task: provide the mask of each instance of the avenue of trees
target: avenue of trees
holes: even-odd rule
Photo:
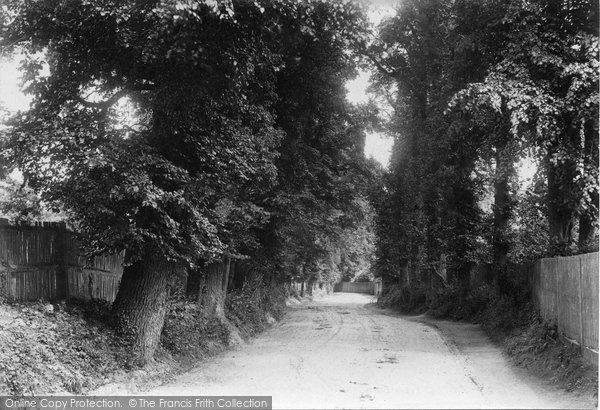
[[[356,75],[356,58],[350,47],[362,39],[368,26],[363,12],[355,3],[336,1],[120,1],[20,1],[4,2],[0,44],[3,55],[20,55],[24,90],[34,98],[29,110],[11,117],[1,139],[4,174],[16,167],[22,171],[27,188],[35,191],[46,206],[64,213],[90,254],[125,251],[126,266],[111,314],[114,328],[130,343],[136,362],[142,364],[151,359],[158,344],[166,310],[169,277],[179,265],[188,266],[190,278],[202,276],[205,287],[199,298],[217,316],[223,316],[223,297],[233,260],[242,262],[248,277],[258,273],[264,286],[279,286],[293,280],[331,285],[347,270],[359,271],[363,254],[356,241],[367,241],[373,210],[364,198],[375,168],[363,157],[364,131],[370,115],[346,102],[345,82]]]
[[[598,189],[598,3],[592,0],[401,0],[394,15],[371,29],[363,6],[347,0],[128,0],[6,0],[0,11],[0,53],[20,57],[24,89],[33,99],[30,109],[12,116],[0,133],[0,177],[18,168],[25,181],[13,196],[40,215],[32,195],[66,217],[90,255],[125,251],[126,266],[111,314],[113,327],[129,342],[137,363],[150,361],[158,345],[166,311],[170,278],[181,265],[188,269],[188,294],[222,320],[225,294],[230,280],[258,280],[264,288],[283,286],[291,281],[329,286],[339,280],[381,276],[386,284],[400,284],[424,288],[434,281],[455,282],[466,295],[474,265],[490,262],[500,282],[508,264],[544,256],[565,255],[597,249]],[[376,103],[354,106],[347,101],[345,83],[356,76],[359,67],[372,70],[372,90],[389,105],[378,111]],[[380,129],[395,139],[388,171],[363,156],[365,132]],[[532,184],[520,186],[518,167],[524,161],[538,165]]]
[[[395,140],[390,166],[378,196],[377,271],[389,283],[401,283],[410,288],[426,288],[432,281],[455,282],[464,296],[469,289],[469,273],[477,264],[490,263],[500,285],[508,264],[550,256],[565,255],[597,250],[598,198],[598,7],[597,1],[496,0],[482,1],[409,0],[401,2],[394,16],[381,23],[377,37],[366,52],[378,71],[375,78],[378,89],[386,96],[393,110],[386,127]],[[537,164],[537,171],[530,185],[520,184],[518,171],[521,161]]]

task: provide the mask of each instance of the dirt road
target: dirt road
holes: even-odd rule
[[[272,395],[274,408],[579,408],[592,407],[594,403],[564,393],[553,391],[527,375],[524,370],[511,366],[498,348],[494,346],[476,326],[450,322],[423,323],[424,317],[410,318],[399,316],[375,307],[370,296],[358,294],[335,294],[324,299],[292,307],[283,321],[248,344],[214,358],[169,384],[145,393],[151,395]]]

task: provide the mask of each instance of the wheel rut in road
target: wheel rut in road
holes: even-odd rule
[[[425,317],[406,317],[375,307],[371,295],[335,293],[321,299],[289,307],[285,319],[249,343],[205,361],[193,370],[158,388],[144,393],[154,395],[272,395],[274,408],[594,408],[593,400],[553,390],[510,364],[499,349],[474,325],[453,322],[435,321]]]

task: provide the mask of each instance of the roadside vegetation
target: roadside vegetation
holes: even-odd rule
[[[598,2],[522,1],[414,1],[403,1],[394,15],[379,26],[377,37],[366,52],[378,70],[374,78],[380,94],[386,95],[393,109],[384,127],[395,139],[389,171],[385,173],[374,201],[377,215],[375,271],[385,282],[379,303],[409,312],[427,312],[433,316],[479,322],[493,338],[503,343],[515,361],[562,382],[565,387],[597,390],[597,370],[585,365],[571,346],[561,341],[555,327],[542,321],[533,307],[526,276],[515,265],[545,257],[573,255],[598,250]],[[488,277],[477,277],[476,267],[488,266]]]
[[[190,369],[201,360],[236,345],[244,343],[282,317],[287,297],[286,293],[266,292],[261,286],[248,287],[228,294],[225,306],[225,315],[231,322],[218,321],[197,304],[183,298],[171,298],[154,360],[142,369],[131,360],[128,342],[110,326],[110,304],[104,302],[80,303],[73,301],[69,303],[25,302],[0,305],[0,371],[2,375],[0,394],[19,397],[46,394],[86,394],[102,387],[118,386],[119,391],[132,393],[162,384],[175,375]]]
[[[128,369],[148,369],[167,357],[189,364],[216,348],[243,340],[282,316],[291,282],[304,282],[308,294],[329,289],[343,276],[352,277],[367,273],[373,246],[373,209],[367,200],[368,190],[380,169],[363,155],[365,132],[376,118],[372,108],[352,106],[346,99],[345,83],[356,76],[360,57],[356,45],[364,42],[369,28],[363,8],[355,3],[340,1],[125,2],[121,1],[6,1],[0,11],[0,54],[19,62],[25,91],[32,99],[29,109],[15,113],[1,112],[4,120],[0,135],[0,212],[15,222],[37,220],[51,214],[64,217],[88,256],[125,252],[124,269],[116,299],[91,318],[71,306],[47,315],[40,306],[3,306],[20,318],[45,328],[54,339],[26,331],[18,318],[0,330],[5,338],[0,366],[7,371],[4,382],[10,394],[30,394],[63,389],[74,393],[87,391],[103,381],[101,374]],[[27,371],[20,372],[17,358],[33,349],[45,349],[49,362],[25,358]],[[79,344],[85,336],[103,356],[98,363]],[[37,385],[39,377],[50,375],[55,364],[64,375]],[[13,170],[20,170],[23,181],[11,179]],[[186,283],[177,284],[183,270]],[[90,363],[81,366],[76,356]]]
[[[389,286],[400,285],[409,293],[428,293],[427,286],[432,282],[457,285],[463,298],[469,296],[471,270],[479,264],[489,264],[500,288],[508,279],[509,265],[544,257],[582,253],[598,249],[598,118],[598,17],[594,2],[571,3],[534,1],[502,2],[441,1],[427,2],[409,1],[402,4],[395,16],[383,22],[377,38],[367,51],[379,69],[375,79],[382,93],[392,90],[388,96],[394,109],[386,125],[395,140],[389,172],[385,174],[375,200],[377,212],[377,272]],[[529,163],[533,169],[526,181],[519,172],[522,163]]]
[[[117,296],[111,305],[46,309],[45,305],[1,306],[20,318],[0,328],[6,391],[19,395],[56,389],[83,393],[103,382],[99,374],[147,369],[167,360],[188,364],[218,348],[252,336],[283,315],[286,298],[297,291],[291,284],[301,283],[301,297],[329,291],[337,281],[383,279],[381,304],[448,317],[480,321],[494,335],[506,337],[507,349],[522,359],[555,350],[560,364],[566,356],[550,329],[533,313],[522,279],[512,273],[511,266],[541,257],[582,253],[598,250],[598,9],[595,1],[406,0],[377,27],[370,27],[364,6],[345,0],[120,1],[6,0],[0,11],[0,55],[20,61],[24,91],[33,99],[28,110],[7,114],[1,106],[0,140],[0,212],[18,222],[60,215],[76,233],[88,256],[123,252],[126,258]],[[379,130],[395,139],[388,170],[364,156],[365,134]],[[358,106],[347,102],[345,86],[361,69],[372,70],[372,101]],[[36,386],[37,375],[51,375],[54,361],[35,363],[27,355],[34,350],[61,362],[60,376]],[[471,284],[472,269],[483,264],[490,266],[493,279],[485,287]],[[46,329],[49,340],[28,333],[21,320]],[[521,176],[527,165],[535,170],[526,182]],[[21,182],[9,178],[16,169],[24,176]],[[20,360],[29,370],[19,373]]]

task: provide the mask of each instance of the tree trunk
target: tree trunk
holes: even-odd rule
[[[548,158],[547,162],[548,194],[548,210],[549,234],[551,242],[551,253],[557,255],[568,255],[572,242],[572,234],[575,221],[575,212],[568,204],[568,197],[569,193],[573,192],[573,180],[575,168],[574,164],[568,159],[566,159],[567,163],[563,164],[559,167],[551,163]]]
[[[236,263],[235,261],[231,261],[230,271],[229,274],[229,278],[227,286],[225,290],[226,295],[227,293],[230,290],[228,289],[232,289],[235,278],[236,268]]]
[[[399,276],[400,274],[399,282],[401,286],[402,287],[406,287],[409,280],[409,272],[411,268],[411,265],[410,260],[403,259],[401,262],[399,270]]]
[[[578,246],[581,251],[592,251],[592,247],[597,234],[597,212],[599,208],[599,199],[598,190],[592,192],[583,194],[585,195],[589,194],[591,198],[591,204],[594,209],[589,209],[580,216],[579,223],[579,229]],[[588,119],[585,123],[584,130],[583,154],[584,172],[588,173],[591,170],[598,170],[598,127],[597,120]]]
[[[577,174],[577,160],[582,150],[580,128],[570,114],[563,119],[566,129],[563,141],[560,146],[551,147],[545,160],[545,165],[547,170],[548,188],[548,210],[551,253],[557,255],[570,255],[573,242],[573,230],[576,219],[576,207],[581,198],[576,182]],[[561,154],[561,159],[553,158],[553,154]]]
[[[200,267],[193,268],[188,268],[188,275],[186,289],[186,296],[190,299],[194,300],[198,300],[200,293],[201,284],[202,280],[202,271]]]
[[[595,239],[597,235],[597,220],[589,214],[585,214],[580,216],[579,223],[579,229],[578,246],[580,251],[587,252],[594,252],[594,247]],[[599,195],[595,194],[592,199],[594,206],[598,209],[599,205],[598,196]]]
[[[314,278],[310,278],[307,284],[307,292],[309,296],[313,296],[313,293],[315,280]]]
[[[467,262],[469,263],[464,263],[458,268],[457,275],[459,287],[459,297],[460,303],[463,303],[469,295],[471,288],[471,272],[473,268],[473,263]]]
[[[304,280],[302,280],[301,285],[301,289],[300,296],[303,297],[305,296],[305,284]]]
[[[224,269],[225,267],[225,270],[223,280],[223,299],[225,299],[229,283],[232,264],[231,258],[228,255],[226,258]]]
[[[207,266],[206,271],[205,285],[202,294],[201,300],[202,306],[205,312],[210,315],[214,315],[220,317],[224,317],[224,304],[225,294],[223,288],[224,279],[226,268],[226,263],[213,263]]]
[[[442,213],[442,206],[443,196],[441,191],[441,187],[436,185],[430,193],[427,203],[429,204],[428,209],[432,223],[432,229],[427,229],[426,244],[426,254],[429,255],[429,264],[430,268],[425,271],[426,275],[426,284],[427,288],[426,297],[426,305],[429,307],[434,300],[437,288],[437,283],[441,282],[443,286],[447,286],[447,261],[446,250],[440,240],[440,234],[443,228]]]
[[[496,168],[494,181],[493,230],[493,257],[494,265],[497,269],[506,264],[508,254],[510,250],[510,240],[508,236],[508,230],[511,218],[512,218],[514,201],[510,191],[510,185],[516,173],[513,159],[508,151],[507,144],[504,143],[497,147],[496,156]]]
[[[508,142],[509,125],[506,125],[501,131],[503,134],[500,141],[496,145],[495,159],[496,165],[494,180],[494,203],[492,208],[493,214],[492,249],[493,259],[492,268],[495,284],[501,289],[505,289],[506,275],[506,267],[508,260],[508,255],[511,249],[511,241],[509,235],[509,229],[511,220],[513,216],[514,204],[514,199],[511,193],[510,186],[516,176],[516,171],[514,161],[514,157],[510,151],[510,146]]]
[[[169,274],[170,274],[174,266],[157,252],[147,252],[144,258],[124,268],[123,274],[117,295],[112,307],[112,323],[116,331],[128,343],[131,350],[132,363],[136,366],[143,366],[151,360],[158,346],[166,312],[167,288]]]
[[[239,262],[235,264],[235,275],[232,276],[232,283],[233,281],[232,288],[235,289],[242,289],[243,286],[246,280],[247,272],[247,264],[246,264],[242,262]]]

